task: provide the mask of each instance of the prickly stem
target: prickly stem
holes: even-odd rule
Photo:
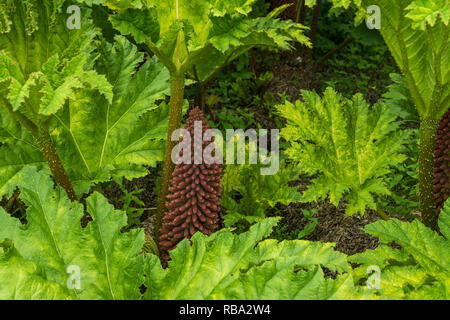
[[[163,173],[160,191],[158,198],[158,202],[156,216],[154,227],[155,242],[159,243],[160,230],[161,228],[163,215],[166,210],[165,203],[168,191],[169,183],[174,167],[171,157],[172,150],[177,142],[175,141],[171,141],[172,133],[179,128],[181,123],[184,93],[185,75],[181,72],[175,72],[171,77],[170,85],[171,87],[171,95],[169,107],[170,107],[169,124],[166,147],[165,152]]]
[[[48,164],[54,178],[57,184],[64,188],[70,200],[75,201],[77,200],[77,196],[74,190],[70,180],[66,172],[61,160],[58,155],[53,142],[50,135],[46,132],[41,132],[38,136],[34,137],[36,143],[42,153]]]
[[[420,132],[419,168],[419,197],[421,216],[424,224],[433,229],[437,229],[437,217],[435,209],[434,192],[433,179],[434,181],[434,157],[435,139],[439,121],[432,119],[424,119],[421,121]]]

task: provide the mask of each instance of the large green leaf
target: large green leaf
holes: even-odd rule
[[[379,238],[382,243],[379,247],[350,257],[351,262],[363,264],[352,272],[355,278],[367,278],[366,269],[371,266],[378,266],[380,270],[380,286],[375,293],[382,298],[397,299],[448,299],[450,290],[450,283],[448,277],[450,270],[450,246],[449,239],[443,238],[437,233],[429,229],[417,220],[410,223],[393,219],[389,221],[379,221],[369,225],[365,229],[368,233]],[[444,233],[448,230],[444,227],[449,218],[449,212],[443,209],[439,219],[439,223]],[[393,249],[387,245],[392,242],[400,245],[402,249]]]
[[[141,165],[155,166],[157,161],[162,160],[164,149],[168,120],[168,107],[165,103],[157,104],[169,92],[169,76],[166,68],[154,58],[149,60],[139,67],[143,62],[143,54],[138,52],[136,47],[122,37],[117,36],[113,45],[106,43],[100,48],[101,54],[96,63],[96,69],[99,74],[104,75],[113,86],[113,97],[111,105],[104,97],[92,92],[81,92],[76,94],[76,99],[56,115],[53,130],[58,150],[64,163],[71,164],[66,167],[78,192],[85,191],[91,182],[106,180],[113,176],[124,176],[130,179],[144,175],[148,172]]]
[[[162,158],[168,119],[168,108],[165,104],[157,105],[169,91],[168,71],[154,58],[144,63],[144,56],[123,37],[117,37],[113,46],[103,41],[93,42],[97,34],[89,18],[89,11],[82,10],[81,30],[68,30],[64,15],[55,13],[63,4],[43,1],[34,10],[36,14],[36,29],[27,33],[25,29],[26,2],[20,1],[15,5],[16,11],[7,15],[17,21],[5,35],[0,34],[0,43],[4,49],[0,53],[0,101],[12,117],[2,112],[3,125],[15,127],[16,132],[5,126],[9,140],[3,139],[4,146],[0,149],[3,166],[0,170],[4,172],[0,181],[4,191],[11,191],[5,184],[26,165],[42,166],[42,160],[32,139],[24,130],[23,125],[10,124],[6,121],[17,121],[24,116],[34,124],[38,130],[46,130],[49,123],[57,151],[78,194],[87,192],[92,183],[107,180],[113,177],[135,178],[146,174],[143,164],[153,166]],[[11,151],[7,148],[17,142],[17,146]]]
[[[250,19],[244,17],[234,18],[228,18],[228,20],[224,16],[212,32],[210,40],[211,45],[204,46],[202,50],[191,49],[191,54],[190,67],[187,72],[191,78],[202,82],[206,82],[214,76],[215,72],[228,64],[237,57],[254,47],[259,47],[275,49],[282,49],[286,50],[291,48],[290,42],[298,42],[302,44],[309,45],[309,41],[303,33],[304,28],[300,25],[296,24],[291,21],[281,21],[276,19],[265,17]]]
[[[70,292],[63,286],[56,283],[49,282],[46,278],[45,273],[39,265],[22,257],[13,246],[13,241],[6,239],[0,242],[0,250],[3,249],[0,253],[0,275],[2,275],[0,286],[0,299],[5,300],[40,300],[57,299],[64,300],[70,297]]]
[[[417,262],[425,269],[436,275],[441,275],[445,277],[450,271],[450,259],[449,240],[441,237],[435,232],[429,229],[417,220],[410,223],[400,221],[396,219],[392,219],[391,221],[385,222],[380,221],[369,225],[364,229],[370,234],[379,237],[380,241],[384,243],[388,243],[394,241],[401,246],[403,250],[412,255]]]
[[[16,179],[18,174],[27,166],[33,166],[41,168],[45,165],[45,161],[41,153],[35,144],[33,139],[30,134],[3,109],[0,109],[0,188],[0,194],[7,194],[9,195],[14,191],[15,187],[12,182]]]
[[[191,78],[204,83],[210,79],[218,70],[243,53],[255,46],[286,49],[291,48],[290,41],[308,44],[308,40],[302,33],[304,27],[291,21],[280,21],[272,18],[273,14],[266,17],[250,19],[248,16],[257,0],[196,0],[192,1],[180,0],[171,0],[163,2],[155,0],[148,0],[143,6],[138,6],[129,1],[121,1],[121,5],[116,5],[117,1],[106,1],[95,1],[117,10],[110,18],[114,27],[124,35],[131,35],[137,42],[146,44],[164,63],[171,70],[178,68],[188,73]],[[90,4],[90,1],[78,1]]]
[[[308,190],[303,194],[302,201],[314,201],[325,198],[329,195],[331,201],[336,207],[342,198],[348,200],[346,213],[350,215],[359,212],[363,214],[366,208],[377,209],[373,195],[385,195],[390,194],[384,183],[384,176],[391,171],[389,167],[402,162],[407,158],[399,153],[408,134],[399,130],[399,122],[395,121],[396,117],[383,103],[379,103],[372,107],[364,100],[360,94],[356,95],[350,100],[337,93],[329,87],[322,98],[314,92],[303,91],[304,102],[298,101],[294,104],[289,102],[279,107],[282,116],[287,119],[287,126],[283,129],[281,135],[291,144],[286,152],[289,158],[299,162],[300,166],[306,173],[313,174],[320,173]]]
[[[315,268],[310,271],[299,271],[295,273],[285,265],[274,260],[269,262],[264,263],[261,267],[254,267],[240,277],[230,285],[225,296],[226,299],[251,300],[265,299],[268,300],[325,300],[348,299],[357,299],[361,298],[354,286],[351,276],[345,275],[337,277],[335,280],[329,279],[325,281],[323,271],[319,268]]]
[[[145,241],[143,230],[134,230],[121,234],[121,228],[126,225],[126,216],[124,212],[114,210],[104,197],[96,192],[87,199],[87,210],[93,219],[85,230],[81,228],[80,220],[83,215],[83,205],[70,202],[65,193],[59,186],[55,189],[49,176],[39,173],[35,169],[29,168],[22,172],[18,185],[21,190],[21,198],[27,207],[27,224],[23,225],[0,209],[0,242],[4,252],[0,254],[0,297],[8,299],[28,298],[63,299],[73,298],[90,299],[135,299],[140,297],[138,286],[144,282],[143,269],[145,264],[143,257],[138,255]],[[81,288],[69,289],[67,283],[71,266],[77,267],[80,272]],[[12,276],[11,281],[4,280]]]
[[[414,21],[413,28],[418,29],[425,30],[429,24],[432,28],[436,23],[439,17],[445,25],[448,25],[450,18],[450,4],[448,0],[437,0],[433,1],[419,0],[415,0],[405,9],[409,11],[406,17],[407,17]]]
[[[251,227],[248,232],[235,236],[228,230],[222,230],[208,237],[200,233],[195,234],[191,240],[191,246],[186,239],[171,252],[171,260],[167,269],[162,269],[157,258],[151,258],[148,267],[147,291],[144,297],[154,299],[326,299],[350,297],[357,294],[350,276],[343,276],[334,281],[324,279],[323,273],[319,266],[323,266],[333,270],[348,270],[348,266],[344,255],[333,250],[331,244],[313,243],[305,241],[286,241],[279,243],[274,240],[259,241],[269,235],[277,219],[269,218]]]
[[[105,57],[113,50],[107,49],[103,52],[98,52],[95,37],[100,36],[89,19],[90,12],[87,8],[81,11],[81,29],[69,29],[66,23],[68,15],[58,13],[68,4],[64,1],[50,1],[46,0],[32,1],[20,0],[1,7],[2,15],[12,23],[0,30],[0,102],[3,110],[0,116],[3,125],[0,152],[1,172],[0,189],[10,194],[11,188],[7,184],[24,166],[31,165],[39,168],[43,166],[43,160],[34,141],[47,133],[51,121],[59,124],[52,129],[57,141],[57,152],[75,184],[79,193],[86,191],[92,182],[110,179],[110,170],[118,174],[120,169],[133,178],[138,170],[142,176],[146,171],[137,165],[143,163],[142,158],[146,157],[150,166],[160,158],[161,141],[159,124],[164,122],[165,113],[159,109],[155,116],[144,113],[148,110],[156,109],[155,100],[163,98],[162,92],[168,89],[168,84],[165,80],[163,68],[154,61],[142,67],[142,71],[136,74],[130,67],[121,73],[112,75],[106,73],[123,67],[115,54]],[[99,151],[96,155],[105,153],[105,162],[98,161],[93,173],[82,167],[85,163],[82,153],[90,153],[86,145],[92,146],[92,137],[100,138],[99,131],[107,120],[98,116],[109,112],[112,107],[109,120],[117,122],[119,113],[124,112],[117,129],[121,130],[121,137],[111,130],[104,139],[104,152]],[[129,49],[131,57],[125,56],[123,61],[138,60],[131,65],[135,67],[143,60],[141,55],[137,56],[136,49]],[[156,127],[147,135],[141,134],[144,121]],[[130,100],[117,104],[117,97],[113,103],[114,95],[122,95]],[[61,134],[66,128],[70,133],[63,139]],[[114,143],[117,151],[107,154]],[[126,40],[120,40],[121,46],[127,46]],[[128,110],[134,115],[126,117]],[[104,64],[104,59],[113,59]],[[75,141],[81,137],[84,142]],[[136,157],[140,152],[141,160]],[[150,156],[151,151],[157,155]],[[136,125],[137,119],[142,120]],[[109,137],[112,142],[107,144]],[[144,93],[138,95],[139,90]]]
[[[94,48],[93,39],[97,34],[89,20],[89,12],[85,10],[82,14],[81,29],[69,29],[66,24],[66,15],[58,13],[65,1],[50,1],[46,0],[32,1],[20,0],[6,8],[0,8],[12,23],[9,28],[3,30],[0,34],[0,91],[2,102],[8,104],[13,111],[19,111],[35,123],[38,127],[47,121],[49,116],[54,114],[64,106],[65,102],[72,98],[76,89],[95,89],[110,101],[112,97],[111,86],[107,83],[105,77],[97,74],[92,68],[92,60],[91,53]]]

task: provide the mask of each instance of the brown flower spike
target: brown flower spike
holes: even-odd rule
[[[435,151],[434,174],[434,184],[435,200],[438,215],[450,195],[450,108],[441,120],[437,131]]]
[[[199,231],[207,235],[211,234],[219,228],[220,218],[220,205],[221,191],[222,169],[218,164],[206,164],[203,160],[201,164],[194,164],[194,150],[203,151],[207,145],[211,145],[215,140],[210,141],[194,142],[194,125],[196,121],[201,121],[202,125],[202,137],[209,126],[206,121],[203,113],[199,108],[195,108],[190,113],[184,128],[190,133],[191,143],[191,164],[177,164],[173,172],[166,204],[167,211],[164,215],[159,245],[161,253],[161,259],[165,265],[169,259],[169,252],[176,247],[179,242],[186,238],[190,239],[195,232]],[[182,149],[179,156],[183,155]]]

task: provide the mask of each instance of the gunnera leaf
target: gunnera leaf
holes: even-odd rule
[[[441,212],[439,219],[439,225],[445,238],[418,221],[406,222],[395,219],[388,221],[378,221],[365,227],[366,232],[379,238],[380,246],[373,250],[368,250],[348,258],[351,262],[363,264],[352,272],[356,279],[360,278],[365,280],[368,276],[367,270],[376,266],[379,270],[380,282],[378,288],[374,288],[374,294],[382,299],[448,299],[450,284],[448,277],[450,270],[449,258],[450,254],[450,245],[448,237],[450,211],[448,209],[448,200],[447,205]],[[399,250],[389,246],[392,241],[401,246]]]
[[[334,250],[333,244],[299,240],[278,242],[272,239],[261,241],[270,235],[279,218],[268,218],[250,227],[249,231],[237,235],[225,228],[209,236],[205,235],[200,232],[195,233],[190,240],[184,238],[170,254],[172,259],[164,270],[156,256],[151,256],[146,271],[147,276],[145,284],[148,288],[144,296],[145,299],[200,299],[356,299],[364,297],[354,285],[351,274],[338,275],[336,279],[325,279],[322,266],[334,271],[350,271],[345,255]]]
[[[115,210],[101,194],[95,193],[86,199],[87,211],[93,219],[85,229],[81,228],[80,220],[84,214],[83,205],[69,200],[64,190],[59,185],[55,188],[50,176],[39,172],[29,167],[21,172],[21,176],[17,183],[21,191],[20,198],[27,207],[27,224],[23,226],[18,219],[13,218],[0,208],[0,248],[0,279],[0,299],[140,299],[139,287],[144,281],[144,257],[139,254],[145,241],[143,229],[136,229],[122,234],[121,229],[128,223],[125,212]],[[77,276],[80,282],[75,281]]]
[[[394,166],[404,161],[406,157],[400,153],[409,133],[399,129],[400,122],[396,121],[396,116],[383,102],[370,106],[359,93],[351,99],[347,99],[333,89],[329,87],[321,98],[317,93],[306,91],[302,92],[304,100],[279,106],[280,113],[287,121],[287,125],[280,134],[291,144],[286,151],[287,156],[298,163],[305,172],[312,175],[317,175],[312,181],[312,185],[303,193],[301,201],[308,202],[328,198],[337,207],[342,198],[348,201],[346,212],[349,216],[358,212],[364,214],[366,207],[376,210],[375,196],[384,196],[390,193],[386,186],[384,179],[390,171],[390,166]]]

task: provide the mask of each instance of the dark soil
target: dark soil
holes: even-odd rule
[[[350,255],[365,251],[367,249],[375,249],[378,245],[378,240],[363,231],[363,227],[380,219],[376,213],[370,210],[366,211],[365,216],[355,215],[350,217],[345,214],[345,208],[341,204],[337,209],[328,200],[317,204],[292,204],[288,206],[279,206],[282,218],[280,225],[287,225],[287,231],[298,231],[303,230],[306,225],[311,222],[304,217],[301,210],[315,208],[318,212],[312,216],[318,219],[318,224],[314,231],[303,240],[305,240],[337,243],[335,249],[344,253]]]
[[[313,90],[320,92],[321,87],[316,74],[312,67],[313,64],[306,54],[296,54],[291,51],[278,52],[277,57],[278,61],[270,68],[274,75],[274,77],[270,82],[268,91],[275,96],[279,93],[285,92],[289,97],[290,101],[301,100],[301,90]]]
[[[136,188],[144,190],[137,196],[145,205],[144,207],[137,205],[133,207],[140,208],[145,208],[145,209],[141,217],[141,225],[137,227],[144,228],[148,234],[153,235],[153,223],[157,202],[157,194],[155,190],[159,173],[163,169],[159,168],[155,168],[147,167],[149,174],[141,178],[134,179],[130,181],[126,179],[123,180],[123,184],[129,193]],[[111,184],[103,188],[103,192],[110,202],[118,210],[123,208],[123,203],[119,200],[124,194],[118,184],[113,181]]]
[[[318,220],[318,224],[312,233],[301,239],[311,241],[330,242],[336,244],[335,249],[348,255],[353,255],[364,251],[368,249],[375,249],[379,244],[378,239],[364,232],[364,227],[369,224],[381,219],[381,218],[374,210],[366,210],[363,216],[358,214],[351,216],[345,215],[345,203],[341,202],[337,209],[328,199],[315,203],[293,203],[289,205],[276,205],[273,214],[283,217],[273,234],[277,239],[281,234],[283,238],[291,239],[296,239],[298,232],[304,229],[311,221],[304,217],[302,210],[309,210],[314,209],[318,211],[312,215]],[[299,193],[305,191],[310,183],[308,179],[304,177],[292,182],[292,186],[298,186]],[[388,214],[390,217],[405,220],[407,220],[403,217]]]

